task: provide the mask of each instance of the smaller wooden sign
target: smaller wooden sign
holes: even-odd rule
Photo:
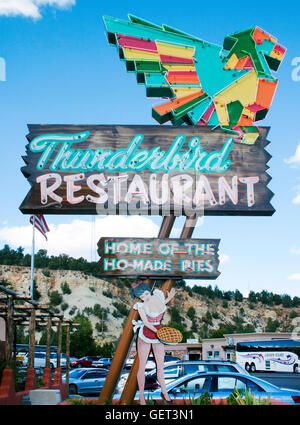
[[[142,238],[101,238],[98,243],[98,252],[101,258],[99,262],[100,268],[99,276],[122,277],[137,277],[168,278],[215,279],[221,274],[218,270],[219,261],[218,250],[220,239],[172,239]]]

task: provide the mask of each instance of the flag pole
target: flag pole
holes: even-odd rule
[[[31,265],[31,299],[33,300],[34,281],[34,264],[35,246],[35,222],[36,218],[34,214],[33,219],[33,225],[32,244],[32,248]]]

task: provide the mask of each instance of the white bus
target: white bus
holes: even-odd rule
[[[271,340],[239,342],[236,345],[236,361],[249,372],[262,371],[289,372],[300,373],[300,340],[284,339],[275,339]]]

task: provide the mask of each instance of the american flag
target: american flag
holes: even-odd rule
[[[38,214],[34,216],[31,216],[30,218],[30,222],[33,226],[34,220],[35,222],[35,228],[40,231],[47,241],[47,238],[46,233],[50,231],[50,230],[43,215],[42,214]],[[34,219],[35,217],[35,221]]]

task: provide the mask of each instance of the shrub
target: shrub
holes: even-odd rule
[[[182,321],[182,317],[180,315],[179,311],[176,307],[172,307],[170,308],[169,309],[169,313],[171,317],[171,321],[174,322],[176,322],[181,323]]]
[[[121,315],[117,310],[115,310],[112,312],[112,316],[116,318],[118,318],[122,317],[122,313]]]
[[[67,294],[71,294],[71,290],[67,282],[63,282],[61,285],[62,292],[64,295]]]
[[[108,290],[107,291],[103,291],[103,295],[109,298],[112,298],[113,296],[112,292]]]
[[[212,324],[212,316],[210,312],[208,310],[205,315],[205,316],[201,319],[205,322],[209,324]]]
[[[270,399],[270,395],[267,399],[263,400],[259,397],[260,398],[256,398],[254,394],[252,393],[250,389],[245,388],[245,394],[243,395],[239,390],[235,389],[232,393],[226,400],[228,405],[269,405],[271,404]]]
[[[187,315],[191,321],[192,320],[196,317],[195,316],[196,312],[193,306],[189,307],[189,308],[187,312]]]
[[[192,322],[191,331],[194,332],[198,332],[198,326],[196,321],[194,319]]]
[[[61,310],[64,311],[70,306],[66,303],[65,303],[61,305]]]
[[[234,299],[237,301],[242,302],[243,300],[243,296],[241,292],[237,289],[234,294]]]
[[[103,323],[104,324],[100,323],[96,323],[95,328],[97,332],[101,333],[103,332],[101,331],[106,332],[108,328],[107,329],[107,325]]]
[[[9,281],[5,279],[1,279],[0,281],[0,285],[1,285],[9,289],[10,288],[12,287],[10,282]]]
[[[125,316],[129,314],[129,311],[125,304],[118,302],[114,302],[112,303],[115,308],[116,308],[118,312],[121,316]]]
[[[97,405],[98,400],[82,399],[68,399],[68,403],[72,405]]]
[[[212,313],[212,317],[215,319],[218,319],[220,317],[218,312],[216,311]]]
[[[34,280],[33,293],[33,298],[36,302],[37,301],[41,298],[41,294],[37,288],[37,284],[36,286],[35,282]]]
[[[292,310],[289,317],[291,318],[289,319],[292,319],[298,317],[299,315],[296,311]]]
[[[49,294],[49,300],[50,306],[57,306],[61,304],[63,299],[62,295],[57,291],[56,290]]]
[[[95,304],[93,310],[93,314],[97,317],[101,319],[107,320],[108,309],[106,309],[100,306],[100,304]]]
[[[267,324],[265,330],[267,332],[276,332],[277,329],[280,325],[279,321],[277,319],[273,320],[270,318],[268,318]]]
[[[74,305],[69,312],[69,315],[73,315],[77,309],[76,305],[75,307]]]

